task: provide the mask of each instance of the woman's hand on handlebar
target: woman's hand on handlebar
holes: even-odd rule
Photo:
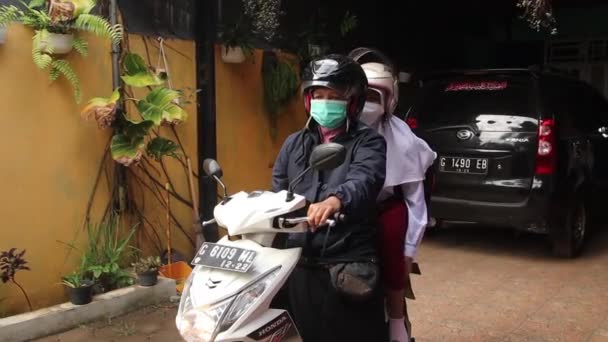
[[[332,218],[341,208],[341,202],[338,198],[334,196],[330,196],[325,200],[321,202],[312,204],[309,207],[307,215],[310,228],[313,232],[320,226],[326,223],[328,219]]]

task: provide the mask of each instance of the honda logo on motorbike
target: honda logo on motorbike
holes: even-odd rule
[[[461,130],[456,133],[457,138],[461,140],[467,140],[472,138],[474,133],[468,130]]]

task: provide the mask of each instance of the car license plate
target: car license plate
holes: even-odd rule
[[[479,158],[457,157],[440,157],[440,161],[439,168],[441,172],[455,173],[470,174],[480,174],[485,175],[488,171],[488,158]]]
[[[257,255],[256,251],[230,246],[205,242],[202,246],[192,262],[193,265],[201,265],[201,266],[238,272],[245,273],[250,269]]]

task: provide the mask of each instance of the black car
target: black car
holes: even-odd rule
[[[452,72],[425,78],[418,97],[406,116],[406,120],[415,133],[426,141],[439,154],[433,169],[433,192],[431,197],[430,214],[439,222],[474,223],[495,226],[506,226],[525,231],[546,234],[550,237],[555,255],[571,257],[576,256],[581,250],[590,227],[592,205],[602,203],[601,197],[608,182],[608,102],[588,84],[558,74],[537,69],[507,69]]]

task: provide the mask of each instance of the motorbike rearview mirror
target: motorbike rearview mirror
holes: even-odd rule
[[[313,169],[320,170],[330,170],[335,168],[343,163],[346,157],[346,150],[343,145],[335,143],[327,143],[319,145],[313,149],[309,160],[309,164]]]
[[[220,179],[223,175],[223,172],[220,166],[216,160],[209,158],[204,160],[203,165],[203,169],[206,175],[210,177],[216,176]]]
[[[227,198],[228,200],[227,189],[225,185],[221,180],[222,175],[223,177],[223,172],[218,162],[213,159],[208,158],[203,161],[203,170],[207,176],[211,177],[222,187],[224,194],[223,198],[224,202]]]
[[[294,198],[293,190],[295,186],[302,178],[302,177],[312,169],[319,170],[330,170],[336,168],[344,162],[346,158],[346,150],[343,145],[335,143],[324,143],[326,144],[321,144],[315,147],[311,153],[309,160],[309,166],[290,183],[287,196],[286,201],[292,201]]]

